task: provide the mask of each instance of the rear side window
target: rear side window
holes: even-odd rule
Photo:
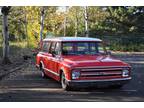
[[[50,47],[50,42],[43,42],[42,51],[44,52],[48,52]]]
[[[55,53],[56,55],[60,55],[61,47],[61,46],[60,42],[57,42],[55,46]]]
[[[52,42],[51,45],[49,52],[52,53],[55,49],[56,42]]]

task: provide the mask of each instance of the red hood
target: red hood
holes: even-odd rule
[[[81,67],[86,66],[128,66],[128,64],[117,59],[113,58],[109,56],[101,56],[103,55],[98,56],[94,56],[86,55],[88,56],[84,55],[79,55],[77,56],[63,56],[64,60],[65,63],[71,65],[80,67],[83,66]]]

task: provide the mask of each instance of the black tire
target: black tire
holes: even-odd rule
[[[46,73],[45,75],[45,70],[44,70],[42,65],[40,66],[41,74],[42,78],[47,78]]]
[[[67,91],[71,90],[69,85],[67,84],[64,73],[62,71],[61,78],[61,85],[63,89]]]

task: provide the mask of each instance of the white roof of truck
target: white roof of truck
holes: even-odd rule
[[[70,41],[94,41],[101,42],[103,40],[96,38],[82,37],[55,37],[51,38],[47,38],[42,41],[63,41],[61,42]]]

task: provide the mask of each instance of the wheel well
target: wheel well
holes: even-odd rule
[[[62,68],[60,71],[60,82],[61,80],[61,76],[63,72]]]
[[[42,63],[40,61],[39,67],[41,71],[42,69]]]

